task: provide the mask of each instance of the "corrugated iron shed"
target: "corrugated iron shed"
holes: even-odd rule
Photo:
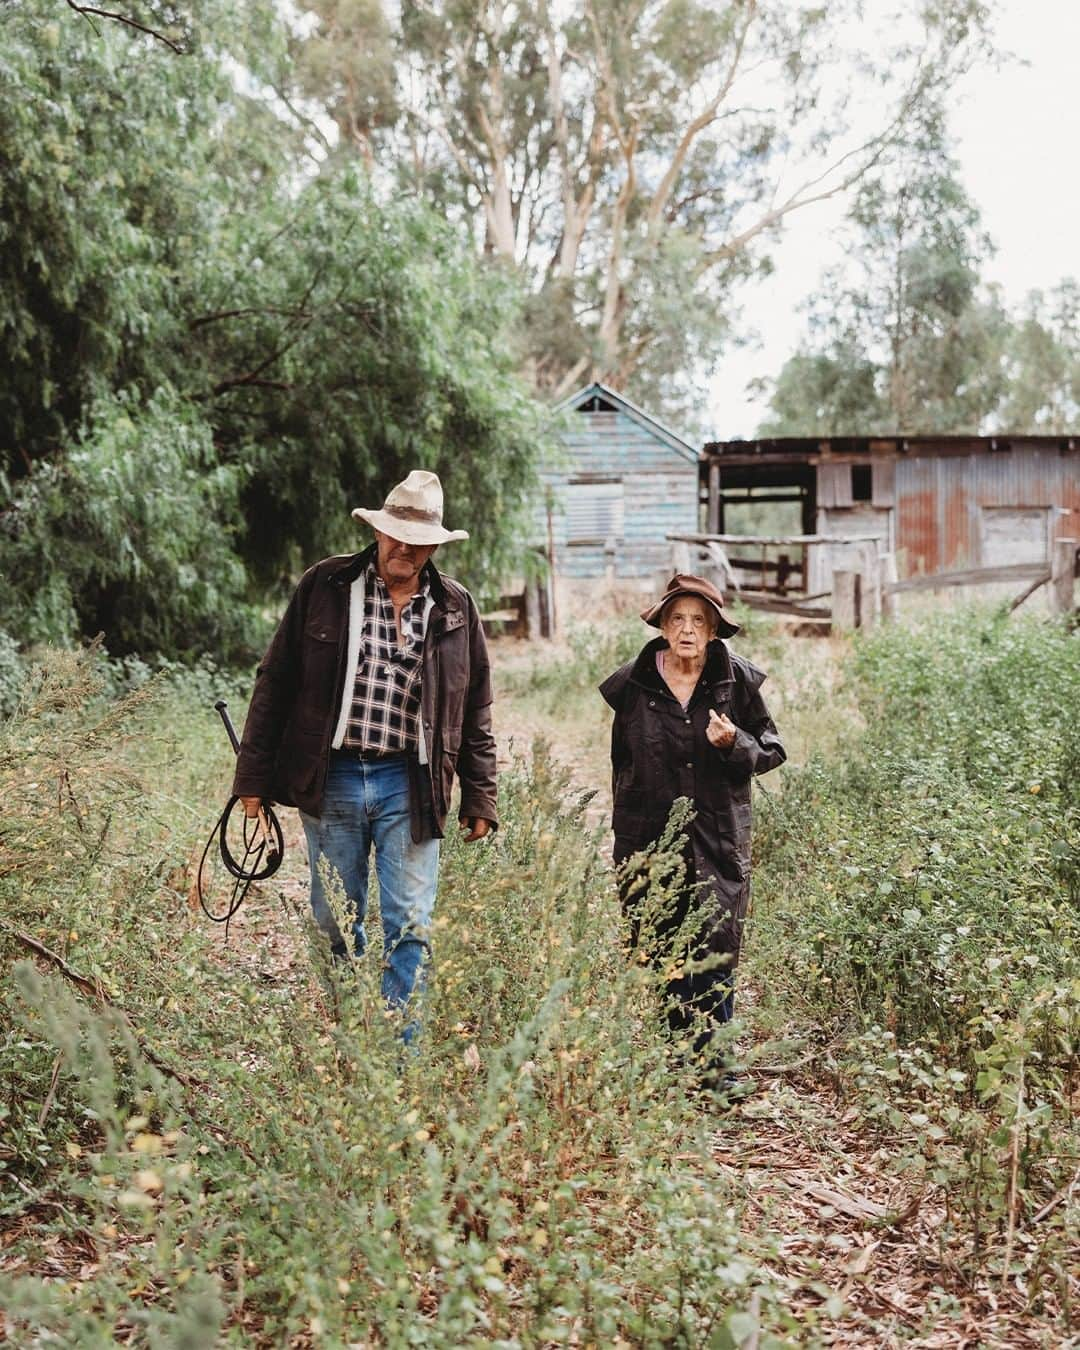
[[[1047,560],[1053,539],[1080,535],[1080,436],[915,436],[887,437],[784,438],[710,442],[702,455],[702,493],[710,532],[723,532],[724,505],[750,498],[796,494],[801,503],[804,532],[837,535],[867,529],[879,536],[883,550],[897,552],[904,576]],[[806,578],[810,589],[821,583],[831,561],[822,556],[822,576]]]

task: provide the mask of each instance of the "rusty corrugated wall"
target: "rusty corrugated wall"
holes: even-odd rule
[[[1006,510],[1017,512],[1050,510],[1047,526],[1049,538],[1080,535],[1080,456],[1075,452],[1014,440],[1008,450],[967,454],[910,454],[896,459],[896,548],[906,551],[906,574],[935,573],[991,565],[1007,559],[985,556],[991,531],[987,523],[987,512]]]

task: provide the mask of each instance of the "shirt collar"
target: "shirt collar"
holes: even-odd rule
[[[378,572],[374,555],[370,560],[367,567],[367,580],[379,591],[388,595],[388,588]],[[421,573],[421,587],[413,593],[411,600],[426,599],[431,591],[431,584],[426,567]]]

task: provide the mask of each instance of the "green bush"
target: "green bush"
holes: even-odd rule
[[[209,426],[189,405],[161,390],[144,404],[132,396],[99,401],[76,445],[62,459],[42,462],[16,488],[2,524],[0,623],[27,643],[77,640],[78,635],[104,633],[109,651],[198,655],[212,651],[228,661],[250,648],[255,618],[245,599],[247,575],[235,552],[237,496],[244,473],[217,464]]]
[[[858,642],[844,693],[860,712],[859,724],[827,755],[785,772],[783,792],[765,797],[759,814],[756,916],[750,963],[773,1005],[815,1025],[858,1086],[865,1109],[881,1128],[907,1135],[917,1157],[969,1222],[974,1254],[984,1256],[990,1234],[1015,1221],[1017,1206],[1036,1208],[1068,1177],[1064,1160],[1077,1148],[1070,1103],[1080,1069],[1080,925],[1076,882],[1080,849],[1076,724],[1080,701],[1080,636],[1061,625],[1003,620],[997,615],[967,612],[912,628],[883,630]]]
[[[20,656],[17,642],[4,630],[0,628],[0,718],[9,716],[15,710],[23,689],[26,673],[25,666]]]

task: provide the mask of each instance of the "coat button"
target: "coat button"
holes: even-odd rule
[[[693,765],[692,762],[687,762],[685,766],[688,769],[692,769]]]
[[[655,700],[650,700],[648,706],[653,709],[656,705]]]
[[[691,721],[691,719],[689,718],[685,718],[684,720],[687,725],[690,725]]]

